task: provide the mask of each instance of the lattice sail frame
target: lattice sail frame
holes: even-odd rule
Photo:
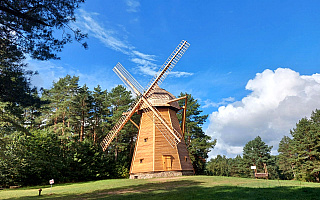
[[[181,134],[172,127],[171,129],[168,125],[168,122],[163,118],[158,110],[148,101],[146,97],[151,94],[154,89],[156,85],[160,85],[183,55],[190,45],[187,41],[182,40],[173,52],[168,58],[150,82],[144,91],[143,88],[119,62],[113,69],[113,70],[128,87],[139,97],[119,120],[116,124],[107,135],[100,144],[102,147],[103,151],[105,151],[119,131],[123,128],[125,124],[129,121],[131,117],[140,107],[144,103],[148,105],[143,109],[147,115],[153,119],[153,116],[156,116],[155,124],[158,129],[163,135],[172,147],[176,146],[180,142],[182,138]],[[153,114],[152,117],[149,114],[151,110]]]
[[[168,142],[172,147],[176,146],[180,141],[181,143],[182,135],[174,128],[169,126],[167,121],[160,113],[141,92],[141,86],[131,75],[119,62],[113,69],[113,70],[119,77],[127,86],[131,91],[141,98],[142,98],[146,106],[147,107],[143,107],[143,110],[152,121],[153,121],[157,128],[162,134]]]

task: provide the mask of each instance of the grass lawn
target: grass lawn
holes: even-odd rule
[[[16,189],[8,189],[0,191],[0,199],[108,199],[112,200],[117,199],[161,199],[165,200],[172,199],[176,200],[181,199],[243,199],[304,199],[320,199],[320,184],[316,183],[307,183],[296,181],[285,181],[257,179],[251,179],[228,177],[204,176],[191,176],[185,177],[164,178],[156,179],[138,180],[122,179],[106,180],[69,184],[54,184],[51,192],[50,185],[46,186],[31,187]],[[38,189],[41,187],[43,190],[41,196],[38,196]]]

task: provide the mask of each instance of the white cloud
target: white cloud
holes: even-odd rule
[[[96,14],[92,14],[87,12],[82,9],[79,9],[80,13],[81,14],[77,16],[78,19],[76,24],[80,29],[89,34],[89,36],[92,36],[98,39],[107,47],[112,49],[116,51],[119,51],[125,54],[130,54],[131,49],[135,48],[133,47],[125,41],[120,39],[117,33],[118,32],[113,29],[107,29],[105,28],[94,19],[93,20],[93,15],[98,15]]]
[[[169,75],[176,77],[183,77],[192,76],[193,74],[194,73],[187,72],[173,71],[172,72],[171,71]]]
[[[137,12],[139,11],[140,3],[139,1],[135,0],[126,0],[126,4],[128,8],[127,7],[127,12]]]
[[[257,73],[255,78],[247,82],[246,89],[252,92],[240,101],[234,102],[224,106],[220,106],[217,111],[212,113],[209,118],[210,122],[206,133],[219,141],[216,146],[209,156],[214,156],[219,154],[223,154],[232,157],[242,153],[242,149],[245,144],[259,135],[267,144],[273,146],[273,154],[278,147],[278,143],[284,135],[289,135],[290,129],[294,128],[296,123],[302,118],[310,115],[313,110],[320,107],[320,74],[314,74],[310,76],[303,76],[296,72],[290,69],[279,68],[273,71],[267,69],[261,73]]]
[[[155,56],[154,55],[150,55],[139,52],[140,51],[133,50],[132,53],[137,56],[145,60],[154,61],[155,61]]]
[[[154,55],[146,54],[139,51],[132,45],[124,39],[120,39],[128,37],[124,34],[128,34],[125,29],[125,27],[121,25],[113,26],[109,24],[110,28],[104,28],[104,26],[96,20],[95,21],[94,16],[100,16],[96,13],[89,13],[80,8],[80,13],[77,17],[77,21],[76,25],[82,30],[87,33],[91,36],[96,38],[102,42],[106,47],[111,49],[122,53],[129,56],[130,60],[137,65],[136,67],[141,74],[149,76],[153,76],[157,73],[160,66],[154,63],[156,56]],[[140,5],[139,1],[128,0],[126,3],[132,12],[137,9]],[[176,71],[172,71],[169,75],[177,77],[190,76],[194,73]]]
[[[81,73],[78,69],[67,68],[56,64],[50,61],[44,61],[32,60],[31,58],[27,58],[25,63],[28,63],[28,69],[39,72],[39,74],[32,77],[31,81],[32,85],[41,88],[49,89],[53,86],[53,82],[57,82],[60,78],[64,78],[68,74],[72,76],[79,76],[79,85],[81,86],[86,83],[91,90],[99,84],[104,89],[110,89],[114,86],[111,79],[105,79],[105,75],[109,73],[103,67],[99,67],[92,73],[86,72],[88,73]]]
[[[37,87],[39,88],[43,88],[47,89],[51,87],[53,82],[57,82],[58,81],[60,77],[64,77],[66,74],[66,72],[64,68],[56,65],[50,61],[43,61],[33,60],[29,57],[24,61],[29,64],[28,65],[28,69],[39,72],[39,74],[32,77],[31,80],[32,85]]]
[[[218,102],[219,103],[213,102],[209,99],[204,101],[205,105],[204,104],[203,108],[214,107],[218,107],[223,105],[227,105],[227,104],[235,101],[236,100],[232,97],[227,97],[229,98],[223,98],[222,101]]]

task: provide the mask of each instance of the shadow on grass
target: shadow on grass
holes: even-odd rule
[[[29,186],[23,186],[17,189],[22,190],[38,189],[41,188],[43,189],[52,187],[50,186],[52,185],[44,184],[45,185]],[[64,186],[78,184],[78,185],[82,184],[86,184],[91,182],[93,183],[97,181],[100,181],[98,180],[94,181],[88,181],[78,182],[74,182],[62,183],[54,184],[54,187],[60,186]],[[4,188],[7,189],[9,188]]]
[[[189,180],[178,180],[180,181],[158,182],[152,182],[138,185],[102,190],[98,190],[90,193],[78,194],[58,194],[28,197],[12,198],[13,199],[61,199],[104,199],[108,200],[127,199],[160,199],[167,200],[171,199],[176,200],[181,199],[185,200],[192,199],[233,199],[273,199],[301,199],[305,200],[310,199],[319,199],[320,188],[298,187],[281,187],[259,188],[254,188],[234,186],[202,186],[201,182]]]

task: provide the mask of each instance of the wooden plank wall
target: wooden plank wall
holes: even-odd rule
[[[145,113],[143,113],[140,122],[140,128],[139,133],[136,144],[136,147],[133,159],[131,164],[131,168],[130,173],[134,173],[145,172],[153,171],[153,122],[151,118]],[[141,164],[140,161],[141,159],[143,159]],[[146,137],[147,141],[145,142]]]
[[[193,170],[189,155],[184,140],[175,147],[173,148],[167,141],[159,130],[155,126],[152,119],[145,113],[143,113],[141,118],[139,135],[138,136],[134,156],[132,161],[130,173],[133,174],[133,173],[154,172],[164,171],[166,169],[164,164],[165,158],[164,160],[164,156],[171,156],[172,162],[172,171],[189,170]],[[175,111],[170,109],[167,107],[158,108],[158,109],[162,116],[169,122],[171,127],[173,126],[176,130],[182,134],[177,116]],[[145,138],[148,138],[147,142],[145,142]],[[142,158],[142,163],[139,162]]]
[[[189,153],[186,146],[184,138],[183,138],[179,144],[177,145],[178,153],[180,161],[181,166],[181,170],[193,170],[193,168],[189,155]],[[182,135],[182,132],[180,126],[179,120],[178,120],[176,112],[173,110],[169,109],[171,122],[172,122],[173,127]]]

